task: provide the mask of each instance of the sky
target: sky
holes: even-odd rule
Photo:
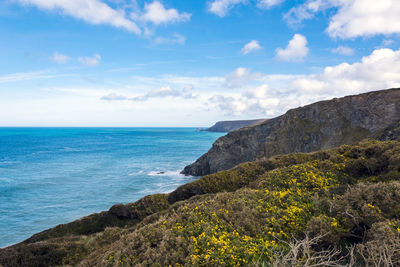
[[[400,0],[141,0],[0,0],[0,126],[78,126],[143,127],[151,126],[202,127],[211,125],[217,121],[276,117],[290,109],[327,99],[400,86]]]

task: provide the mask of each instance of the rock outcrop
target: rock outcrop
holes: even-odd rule
[[[215,124],[211,127],[204,130],[204,131],[215,132],[228,132],[239,129],[245,127],[261,123],[266,121],[266,119],[258,119],[256,120],[246,120],[226,121],[220,121]]]
[[[217,140],[209,151],[192,164],[185,167],[182,173],[187,175],[200,176],[229,169],[241,163],[270,157],[275,155],[296,152],[308,152],[335,147],[344,144],[353,144],[365,138],[373,138],[381,134],[392,133],[400,119],[400,88],[377,91],[319,102],[290,110],[283,115],[252,126],[245,127],[231,132]]]

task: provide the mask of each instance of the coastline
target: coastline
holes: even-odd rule
[[[6,128],[0,129],[2,155],[0,152],[0,178],[5,178],[0,185],[0,209],[3,226],[0,222],[2,247],[20,242],[37,233],[63,223],[67,223],[96,212],[107,210],[116,203],[131,203],[149,194],[169,192],[194,179],[179,174],[179,170],[206,151],[219,134],[198,132],[193,128]],[[172,139],[170,143],[164,141],[159,144],[157,140],[166,140],[170,135]],[[187,138],[187,143],[180,142],[181,138]],[[25,148],[32,145],[31,152]],[[142,134],[149,136],[143,140]],[[16,148],[14,143],[21,144]],[[30,140],[35,143],[26,144]],[[193,147],[194,142],[197,146]]]

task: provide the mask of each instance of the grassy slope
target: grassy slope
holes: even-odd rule
[[[357,145],[347,146],[308,154],[298,153],[275,157],[258,162],[244,163],[231,170],[209,175],[179,188],[169,195],[152,195],[132,204],[115,206],[107,212],[89,216],[79,221],[57,227],[36,235],[24,242],[0,251],[0,264],[7,266],[27,265],[32,266],[66,265],[101,266],[138,265],[224,265],[229,266],[249,264],[260,265],[278,261],[291,250],[290,241],[295,239],[300,240],[310,237],[319,237],[317,243],[310,251],[314,256],[320,250],[331,250],[335,248],[339,251],[333,258],[343,264],[354,261],[364,265],[374,260],[375,254],[383,253],[380,248],[389,247],[391,251],[400,250],[400,142],[394,141],[385,142],[366,140]],[[355,246],[351,258],[347,255],[351,245]],[[307,259],[305,255],[294,257],[299,262]],[[400,260],[399,254],[393,254],[392,261]]]

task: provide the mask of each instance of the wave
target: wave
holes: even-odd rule
[[[0,161],[0,165],[5,165],[18,164],[22,162],[18,161],[9,161],[5,160],[7,161]]]
[[[140,175],[145,173],[145,171],[141,170],[137,172],[128,173],[128,176],[135,176]]]
[[[181,178],[186,176],[182,174],[181,175],[180,170],[170,171],[166,171],[158,170],[156,171],[151,171],[146,174],[149,176],[165,176],[177,178],[177,177]]]

